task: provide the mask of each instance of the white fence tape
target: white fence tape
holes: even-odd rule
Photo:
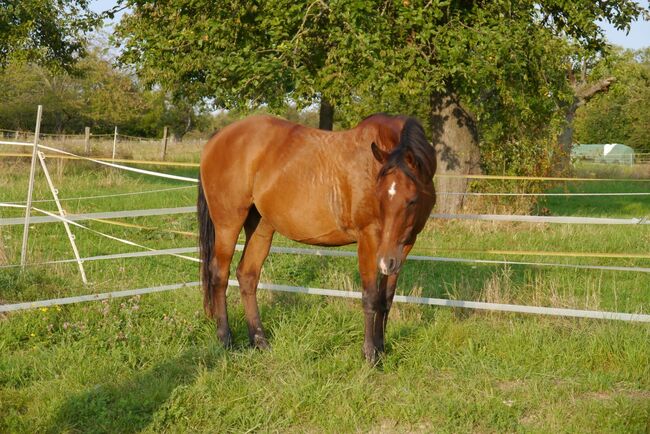
[[[650,315],[604,311],[599,311],[519,305],[456,300],[396,295],[393,301],[402,303],[432,305],[459,308],[463,308],[543,315],[569,317],[617,320],[635,322],[650,322]],[[22,303],[0,305],[0,312],[8,312],[45,307],[114,298],[125,297],[199,286],[200,282],[192,282],[185,284],[176,284],[104,293]],[[362,293],[357,291],[350,291],[282,285],[267,283],[259,283],[258,288],[274,291],[357,299],[361,298]],[[236,280],[229,280],[229,286],[240,286]]]
[[[32,207],[33,210],[47,215],[53,218],[57,221],[65,222],[100,236],[128,245],[145,249],[151,251],[157,250],[125,239],[106,234],[101,232],[80,224],[66,217],[62,217],[51,212],[34,207]],[[200,262],[200,260],[196,258],[170,253],[170,255],[195,262]],[[26,208],[26,205],[8,204],[0,203],[0,207],[5,206],[16,208]]]
[[[68,214],[67,219],[74,221],[80,221],[92,219],[111,219],[133,217],[165,215],[192,213],[196,212],[196,206],[190,206],[188,207],[166,208],[155,209],[133,210],[91,213],[75,214]],[[18,218],[4,218],[0,219],[0,226],[24,224],[24,217]],[[48,216],[35,216],[30,219],[30,224],[56,222],[58,219]],[[16,204],[0,203],[0,207]]]
[[[89,161],[102,165],[136,173],[176,180],[198,183],[198,179],[169,174],[165,173],[146,170],[100,160],[78,155],[56,148],[39,144],[39,149],[43,149]],[[20,142],[12,142],[0,141],[0,144],[6,144],[24,146],[32,146],[34,145]]]
[[[39,149],[44,149],[70,156],[78,157],[85,160],[95,162],[95,163],[136,173],[170,179],[198,183],[198,179],[174,175],[142,169],[126,166],[120,164],[112,163],[87,157],[81,156],[55,148],[43,145],[39,145]]]
[[[176,284],[130,290],[117,291],[98,294],[93,294],[53,299],[11,304],[0,305],[0,312],[8,312],[70,304],[91,301],[95,301],[116,298],[127,297],[171,290],[179,289],[185,287],[190,287],[199,286],[199,282],[192,282],[185,284]]]
[[[409,255],[407,260],[420,261],[497,265],[514,265],[540,267],[553,267],[577,269],[650,273],[650,267],[635,267],[613,266],[590,265],[558,263],[513,261],[446,257],[441,257],[414,255]],[[198,247],[175,248],[155,250],[94,256],[82,258],[82,262],[93,261],[143,257],[192,253],[198,253]],[[284,247],[271,247],[271,253],[292,254],[299,254],[329,257],[357,257],[356,252],[350,251]],[[76,262],[75,258],[26,264],[32,266],[38,266]],[[20,267],[20,264],[10,264],[8,265],[0,265],[0,269]],[[242,251],[244,246],[238,243],[235,250]]]
[[[521,193],[499,192],[465,192],[467,193],[459,192],[436,192],[436,195],[459,196],[522,196],[526,197],[531,196],[552,196],[550,197],[558,196],[562,197],[579,196],[623,196],[650,196],[650,192],[621,192],[599,193],[577,193],[573,192],[563,193]]]
[[[81,258],[82,262],[120,259],[157,256],[178,254],[193,253],[199,252],[197,247],[184,247],[182,248],[175,248],[143,251],[93,256]],[[25,264],[28,266],[37,266],[61,264],[76,262],[76,259],[63,259],[61,260],[57,260],[29,263]],[[5,265],[0,265],[0,269],[7,268],[17,268],[22,266],[19,264],[7,264]]]
[[[565,224],[586,224],[609,225],[627,225],[650,224],[650,220],[646,217],[636,218],[608,218],[586,217],[560,216],[539,216],[517,215],[472,214],[431,214],[430,218],[437,219],[449,219],[474,220],[512,222],[544,223]]]
[[[33,143],[22,142],[12,141],[0,141],[0,145],[14,145],[19,146],[32,147],[33,145]]]
[[[66,198],[59,198],[59,202],[68,201],[74,201],[89,200],[118,197],[151,194],[188,189],[192,188],[193,189],[197,187],[193,186],[182,186],[180,187],[173,187],[161,189],[148,190],[131,192],[108,194],[98,195],[82,196]],[[54,199],[43,199],[39,200],[32,200],[32,203],[45,203],[54,202]],[[25,201],[15,201],[13,202],[6,202],[12,204],[25,204]]]
[[[513,222],[544,223],[579,224],[625,225],[650,224],[650,220],[646,217],[638,218],[607,218],[585,217],[561,216],[541,216],[474,214],[432,214],[430,218],[437,219],[456,219]],[[149,216],[171,214],[191,213],[196,212],[196,206],[189,206],[185,207],[166,208],[122,211],[80,214],[67,216],[71,220],[102,219]],[[20,224],[24,222],[24,218],[4,218],[0,220],[0,226]],[[30,223],[43,223],[56,221],[56,219],[45,217],[33,217]]]

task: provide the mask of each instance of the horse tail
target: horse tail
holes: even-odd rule
[[[199,231],[199,249],[201,262],[200,267],[201,278],[204,295],[204,309],[210,317],[213,313],[213,291],[211,291],[210,286],[212,279],[212,273],[210,263],[213,255],[215,240],[215,229],[214,224],[210,216],[206,199],[201,180],[199,175],[197,207],[197,212]]]

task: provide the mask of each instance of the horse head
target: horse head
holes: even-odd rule
[[[435,202],[435,193],[432,180],[436,167],[435,149],[427,140],[422,126],[414,119],[408,118],[402,127],[399,144],[389,152],[383,151],[373,142],[371,146],[374,157],[381,165],[376,181],[375,192],[379,210],[380,238],[377,253],[377,263],[379,271],[384,275],[398,274],[405,258],[404,249],[406,245],[414,242],[416,236],[422,229]]]

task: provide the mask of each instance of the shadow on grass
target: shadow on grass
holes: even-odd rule
[[[151,423],[156,412],[177,388],[190,384],[194,381],[203,367],[210,367],[226,355],[226,351],[219,347],[211,347],[207,349],[195,349],[175,358],[163,362],[143,372],[134,374],[124,381],[115,384],[109,379],[104,383],[68,398],[49,422],[47,432],[57,432],[133,433],[141,431]]]

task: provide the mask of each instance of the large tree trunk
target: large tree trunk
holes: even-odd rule
[[[437,166],[437,175],[458,175],[477,174],[481,172],[477,129],[474,117],[462,107],[456,94],[449,88],[446,92],[433,93],[430,99],[432,135],[432,141],[436,150]],[[443,193],[463,193],[467,192],[468,178],[438,176],[436,186],[438,193],[435,211],[439,213],[457,213],[463,207],[464,195],[449,195]]]
[[[326,98],[321,98],[319,116],[319,128],[325,130],[333,131],[334,108],[330,102]]]

